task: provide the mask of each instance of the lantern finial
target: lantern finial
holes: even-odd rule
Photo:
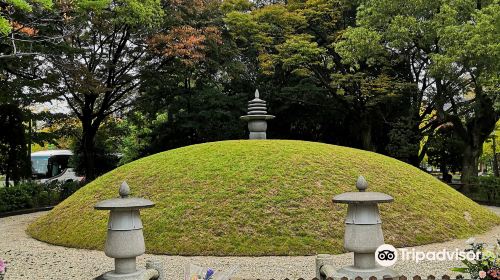
[[[356,183],[356,187],[360,192],[364,192],[368,187],[368,184],[366,180],[363,176],[359,176]]]
[[[121,185],[120,184],[119,193],[120,197],[124,198],[128,197],[130,193],[130,189],[126,181],[123,181]]]

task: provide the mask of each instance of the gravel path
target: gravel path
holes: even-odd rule
[[[24,280],[33,279],[91,279],[113,268],[113,261],[105,256],[103,252],[54,246],[30,238],[25,232],[27,225],[36,218],[46,213],[40,212],[38,213],[15,216],[0,219],[0,258],[8,260],[8,269],[5,279],[9,280],[20,279]],[[183,279],[184,266],[189,263],[221,269],[226,269],[232,266],[239,267],[236,277],[240,278],[283,279],[287,277],[291,279],[303,278],[311,280],[314,276],[315,256],[297,257],[185,257],[177,256],[145,255],[139,259],[139,265],[143,267],[145,258],[162,262],[166,271],[167,279],[172,280]],[[399,261],[394,268],[406,275],[433,275],[440,276],[445,274],[453,275],[448,269],[461,264],[457,261],[428,261],[417,264],[409,261],[403,262]],[[463,249],[467,247],[464,240],[453,240],[448,242],[413,247],[419,251],[433,251]],[[486,233],[475,237],[477,241],[492,243],[500,236],[500,224]],[[335,267],[339,268],[352,262],[352,254],[343,254],[334,256]],[[496,207],[489,208],[500,215],[500,208]]]
[[[490,206],[483,206],[489,209],[498,215],[500,215],[500,207]]]

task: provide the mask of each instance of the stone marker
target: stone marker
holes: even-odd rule
[[[130,189],[126,182],[123,182],[119,189],[120,198],[111,199],[99,202],[95,205],[95,209],[100,210],[110,210],[107,235],[104,252],[107,256],[115,259],[115,269],[104,274],[97,278],[108,280],[114,279],[127,280],[158,279],[160,272],[154,269],[136,269],[136,257],[145,253],[145,245],[139,209],[153,207],[154,203],[146,199],[129,197]]]
[[[317,278],[324,279],[331,277],[338,279],[344,277],[354,279],[359,276],[364,279],[374,276],[380,279],[387,277],[397,277],[401,274],[387,267],[383,267],[377,264],[375,258],[375,253],[378,247],[384,244],[384,239],[381,224],[381,220],[379,212],[378,203],[388,203],[393,201],[393,197],[383,193],[373,192],[366,192],[368,185],[364,177],[360,176],[357,181],[356,186],[359,192],[349,192],[338,195],[333,198],[333,203],[343,203],[348,204],[347,216],[345,222],[344,246],[346,250],[354,252],[354,265],[344,267],[334,272],[331,258],[326,257],[329,255],[318,255],[316,262],[317,264]]]
[[[272,115],[267,115],[267,110],[266,101],[260,99],[259,92],[260,91],[256,90],[254,99],[248,102],[248,114],[239,118],[248,122],[249,135],[249,139],[266,139],[267,124],[267,120],[273,119],[276,117]]]

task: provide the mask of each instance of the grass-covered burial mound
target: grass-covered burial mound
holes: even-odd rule
[[[120,183],[126,179],[134,196],[146,197],[156,203],[155,207],[141,212],[144,225],[147,252],[154,253],[193,255],[309,255],[322,252],[339,253],[343,251],[343,223],[346,212],[346,205],[333,205],[331,201],[334,195],[348,191],[355,191],[356,178],[363,174],[369,183],[369,191],[385,192],[395,197],[395,203],[380,206],[386,242],[398,246],[409,246],[467,237],[487,230],[500,223],[500,219],[491,212],[478,205],[451,188],[418,169],[394,159],[366,151],[312,142],[272,140],[216,142],[190,146],[153,155],[128,164],[109,172],[83,188],[29,226],[28,232],[37,239],[59,245],[81,248],[103,249],[106,231],[107,211],[97,211],[92,208],[100,200],[117,197]]]

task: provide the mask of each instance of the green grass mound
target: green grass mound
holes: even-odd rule
[[[153,155],[120,167],[102,176],[78,191],[46,215],[41,217],[29,226],[28,231],[33,237],[50,243],[77,248],[102,249],[104,245],[108,212],[92,209],[96,202],[118,196],[118,186],[125,179],[131,187],[133,196],[145,197],[156,203],[156,207],[141,211],[144,226],[147,251],[151,253],[190,255],[309,255],[324,252],[343,253],[343,236],[346,205],[332,205],[332,197],[343,192],[354,191],[357,177],[363,174],[369,183],[369,190],[387,193],[396,198],[394,203],[381,205],[381,211],[386,242],[397,246],[410,246],[467,237],[483,232],[500,223],[499,217],[475,203],[441,182],[416,168],[391,158],[362,150],[310,142],[277,140],[257,141],[244,140],[216,142],[190,146]]]

